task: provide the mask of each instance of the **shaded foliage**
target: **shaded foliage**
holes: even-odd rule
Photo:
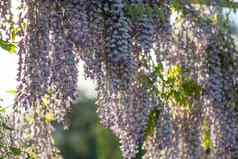
[[[72,122],[68,130],[59,129],[55,134],[56,144],[61,151],[64,158],[69,159],[107,159],[111,158],[116,159],[121,159],[121,156],[117,139],[114,137],[110,131],[103,128],[99,125],[97,116],[96,111],[95,99],[90,99],[81,94],[80,102],[78,102],[72,106],[72,111],[69,115],[69,120]]]

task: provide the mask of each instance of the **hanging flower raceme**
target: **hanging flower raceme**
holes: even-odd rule
[[[232,57],[233,52],[229,53],[232,49],[232,48],[222,45],[225,41],[219,39],[220,35],[224,33],[216,29],[208,41],[209,43],[207,50],[208,53],[206,59],[206,64],[208,67],[206,71],[207,75],[205,76],[206,84],[204,99],[204,108],[207,112],[208,118],[211,124],[211,138],[214,147],[212,153],[213,156],[219,156],[222,158],[231,158],[236,155],[237,151],[237,142],[236,138],[237,134],[237,130],[235,112],[231,105],[232,101],[225,94],[225,90],[231,93],[234,92],[233,87],[228,85],[234,83],[229,80],[232,79],[232,73],[228,75],[226,71],[236,70],[232,67],[232,63],[229,63],[224,57],[227,54],[231,54]],[[231,82],[232,83],[227,83],[227,82]]]
[[[22,34],[24,35],[20,41],[19,60],[19,71],[18,76],[19,84],[17,90],[17,96],[16,98],[17,102],[14,108],[13,118],[14,122],[14,130],[12,135],[14,139],[13,141],[13,145],[21,149],[21,157],[24,158],[35,155],[41,158],[55,158],[58,150],[54,147],[53,138],[53,127],[48,122],[47,116],[49,116],[44,100],[47,94],[49,77],[50,72],[49,61],[50,40],[49,37],[49,22],[50,2],[48,1],[41,3],[34,1],[26,1],[27,7],[27,15],[25,16],[28,23],[26,30]]]
[[[221,44],[217,41],[211,42],[220,38],[221,32],[218,33],[214,32],[212,24],[207,24],[204,20],[204,24],[200,21],[193,20],[191,14],[186,21],[181,20],[182,26],[178,27],[179,30],[175,37],[180,42],[176,42],[174,46],[169,45],[169,48],[157,51],[164,54],[164,50],[168,50],[169,53],[162,56],[166,58],[159,59],[171,65],[178,64],[189,69],[191,71],[188,77],[191,77],[201,85],[206,90],[210,91],[210,94],[218,100],[220,100],[225,96],[224,94],[216,93],[216,89],[220,88],[220,91],[224,91],[223,83],[224,77],[231,79],[232,73],[230,73],[228,77],[223,74],[227,71],[231,69],[230,64],[226,63],[227,68],[224,68],[217,64],[211,63],[207,64],[206,62],[210,57],[217,58],[211,61],[219,63],[219,59],[214,54]],[[203,153],[201,147],[203,142],[208,142],[206,141],[202,141],[201,136],[202,134],[200,125],[202,121],[200,120],[202,111],[200,110],[209,108],[209,105],[204,104],[203,97],[201,97],[201,101],[197,100],[196,104],[192,107],[199,108],[198,111],[193,112],[192,118],[188,118],[182,114],[178,108],[175,112],[170,112],[172,116],[177,116],[174,121],[175,128],[173,128],[175,133],[175,138],[177,138],[177,143],[173,143],[178,146],[170,149],[170,154],[165,148],[162,152],[159,148],[152,149],[147,145],[148,148],[146,156],[152,158],[157,158],[161,157],[168,158],[199,158],[204,154],[207,155],[206,152]],[[218,122],[216,127],[211,127],[211,137],[206,140],[210,140],[219,147],[213,148],[214,154],[209,155],[215,158],[231,158],[237,153],[236,138],[237,129],[234,123],[236,120],[234,114],[235,112],[228,107],[224,113],[224,109],[218,110],[215,105],[211,106],[218,111],[209,111],[214,113],[207,116],[213,119],[213,126],[216,125],[214,121]],[[214,82],[210,81],[214,87],[213,89],[207,87],[201,77],[208,78],[212,75],[203,70],[209,68],[206,66],[212,67],[217,70],[219,69],[226,69],[226,71],[219,73],[220,75],[211,79],[222,82]],[[155,133],[148,142],[151,144],[159,143],[159,136]],[[231,48],[224,47],[219,54],[224,54],[224,50],[231,50]],[[220,107],[226,107],[226,103],[220,103]],[[212,47],[212,54],[206,49]],[[226,146],[229,153],[223,153]],[[226,128],[225,123],[230,126],[230,128]],[[224,126],[219,125],[219,120]],[[207,66],[200,64],[205,62]],[[233,91],[232,87],[230,87],[229,91]],[[220,142],[223,146],[218,146]],[[176,152],[171,157],[171,153]],[[237,51],[231,51],[231,54]],[[234,57],[234,55],[230,55],[230,57]],[[208,99],[212,99],[212,97],[208,97]],[[196,128],[192,126],[196,124]],[[209,145],[210,149],[213,146]],[[226,117],[223,116],[227,113]],[[226,100],[228,103],[230,100]],[[219,128],[220,132],[217,131]]]
[[[144,159],[155,159],[159,158],[170,159],[231,158],[237,154],[237,120],[236,113],[238,77],[237,68],[238,64],[237,53],[230,33],[218,28],[211,19],[215,12],[211,12],[207,19],[203,19],[201,10],[185,1],[175,1],[167,0],[161,1],[153,0],[149,1],[141,0],[52,0],[38,1],[25,0],[20,3],[25,9],[19,19],[20,23],[15,26],[21,26],[19,49],[18,55],[19,59],[18,85],[15,109],[13,117],[15,130],[13,134],[14,145],[24,149],[23,158],[30,154],[35,153],[38,158],[49,159],[58,157],[58,151],[55,147],[52,136],[54,130],[52,121],[65,123],[66,117],[72,103],[76,97],[77,85],[77,62],[84,62],[85,77],[95,80],[97,84],[97,111],[102,125],[110,129],[119,138],[123,157],[127,159],[134,159],[145,150]],[[12,18],[10,0],[2,0],[0,4],[1,30],[6,29],[4,34],[10,38],[8,21]],[[216,6],[221,2],[215,1]],[[207,128],[204,133],[204,124]]]
[[[13,23],[12,18],[13,18],[12,15],[12,9],[11,11],[12,4],[11,0],[2,0],[0,3],[0,40],[7,39],[8,41],[11,36],[10,33],[11,27]]]
[[[50,67],[51,68],[50,72],[51,72],[49,81],[50,85],[50,105],[51,105],[57,120],[63,122],[65,115],[69,112],[72,101],[74,101],[76,97],[77,83],[77,67],[76,56],[74,51],[73,42],[67,37],[70,36],[66,34],[67,29],[64,29],[63,12],[63,7],[60,3],[56,3],[53,5],[53,9],[50,16],[50,22],[51,26],[50,33],[50,41],[51,49],[50,56],[51,60]]]

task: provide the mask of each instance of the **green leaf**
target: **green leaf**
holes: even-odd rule
[[[157,64],[159,65],[155,66],[154,71],[155,74],[157,75],[161,75],[163,70],[163,65],[161,64]]]
[[[13,44],[8,42],[1,39],[0,40],[0,47],[5,50],[11,54],[16,54],[17,49],[16,45]]]
[[[160,8],[162,7],[157,7],[156,12],[162,22],[166,21],[165,20],[165,15],[162,9]]]
[[[174,0],[173,2],[172,0],[171,7],[174,11],[179,11],[183,10],[183,6],[179,0]]]
[[[4,123],[2,123],[3,128],[7,129],[8,130],[12,131],[15,130]]]
[[[153,8],[151,6],[147,5],[145,9],[145,13],[150,17],[152,16],[153,12]]]
[[[22,29],[20,27],[12,26],[11,30],[10,28],[11,36],[11,40],[14,41],[15,41],[18,33],[21,32]]]
[[[142,17],[145,12],[145,9],[143,5],[137,5],[136,10],[136,14],[138,17]]]
[[[52,123],[55,119],[55,117],[53,113],[47,113],[44,118],[45,123],[48,124]]]
[[[209,125],[208,120],[206,117],[204,121],[203,120],[202,131],[202,146],[205,151],[209,151],[213,146],[213,144],[211,138],[211,131]]]
[[[147,137],[152,135],[154,131],[154,130],[156,127],[157,121],[159,117],[159,112],[160,114],[159,110],[155,110],[151,112],[150,111],[149,118],[146,130],[145,131],[145,141]]]
[[[13,155],[17,156],[21,155],[21,150],[19,148],[11,147],[10,146],[10,150],[13,154]]]
[[[5,112],[5,108],[2,106],[0,106],[0,113]]]
[[[17,90],[15,89],[12,89],[8,90],[5,92],[11,95],[16,96],[17,92]]]

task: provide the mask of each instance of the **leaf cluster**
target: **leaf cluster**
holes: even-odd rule
[[[152,81],[151,78],[147,78],[147,82],[150,89],[150,91],[152,87],[156,87],[157,92],[157,96],[165,103],[169,103],[169,105],[176,106],[178,106],[188,111],[191,111],[193,103],[191,102],[196,98],[197,98],[201,95],[202,89],[193,79],[184,76],[187,71],[180,66],[178,65],[171,66],[167,71],[164,71],[163,66],[160,64],[154,68],[154,70],[153,74],[155,74],[157,78],[155,81]]]
[[[154,130],[156,127],[158,118],[159,118],[160,111],[158,110],[154,110],[150,112],[148,122],[147,127],[145,131],[145,139],[146,141],[146,137],[151,136],[153,134]]]
[[[202,130],[202,146],[205,151],[205,152],[209,153],[209,152],[213,146],[213,144],[211,138],[211,132],[209,124],[207,119],[205,119],[203,123]]]
[[[16,45],[7,41],[0,39],[0,47],[8,52],[12,54],[15,54],[17,50],[17,49]]]
[[[147,17],[151,17],[154,16],[158,18],[162,21],[166,18],[165,17],[164,13],[162,9],[159,5],[155,6],[152,6],[148,4],[132,4],[134,5],[127,3],[125,6],[125,12],[127,16],[131,18],[131,19],[136,21],[141,19],[142,17],[146,15]]]
[[[7,125],[7,119],[5,114],[6,110],[3,106],[0,106],[0,159],[12,158],[13,156],[16,157],[20,155],[21,154],[21,150],[18,148],[7,144],[8,134],[13,130],[10,126]]]

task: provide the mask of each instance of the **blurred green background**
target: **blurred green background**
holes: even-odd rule
[[[120,146],[116,137],[112,134],[110,130],[101,127],[98,120],[99,120],[97,116],[96,111],[95,99],[93,99],[81,94],[80,97],[79,102],[73,106],[72,111],[69,116],[72,124],[71,125],[68,130],[64,130],[60,128],[57,129],[55,136],[56,143],[61,151],[64,159],[122,159],[120,150],[119,148]]]

